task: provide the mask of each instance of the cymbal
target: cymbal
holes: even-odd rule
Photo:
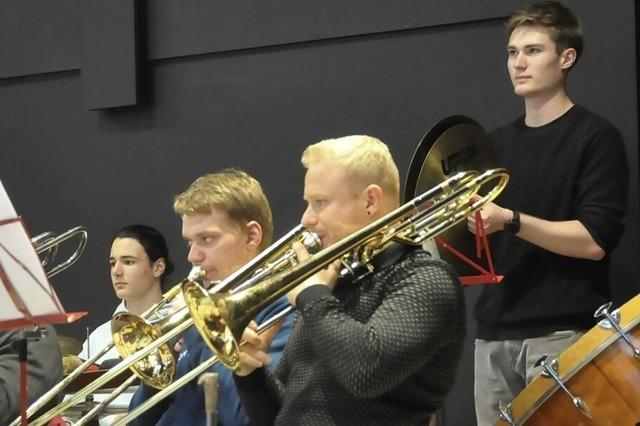
[[[416,196],[442,182],[459,171],[470,170],[483,171],[497,166],[497,156],[494,150],[490,137],[476,121],[468,117],[459,115],[445,118],[432,127],[424,136],[417,146],[412,159],[405,184],[404,202],[408,202]],[[475,238],[467,229],[466,221],[462,221],[439,235],[442,239],[469,258],[476,258]],[[475,270],[445,250],[439,250],[440,256],[451,264],[460,276],[476,274]]]
[[[74,338],[69,336],[60,335],[58,336],[60,349],[62,356],[69,355],[69,354],[73,355],[77,355],[82,349],[82,343],[78,340]]]
[[[62,357],[63,372],[64,376],[69,374],[78,367],[85,361],[81,359],[76,355],[68,354]]]

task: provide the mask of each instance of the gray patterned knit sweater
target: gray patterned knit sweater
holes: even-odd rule
[[[375,272],[353,282],[343,279],[338,282],[334,291],[323,285],[313,286],[303,291],[297,298],[299,312],[280,363],[274,375],[262,368],[245,377],[235,377],[241,400],[253,423],[259,425],[424,425],[452,386],[463,343],[465,320],[464,300],[461,287],[452,269],[442,261],[432,259],[422,250],[398,245],[374,259]]]

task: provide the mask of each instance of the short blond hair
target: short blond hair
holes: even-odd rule
[[[349,180],[362,186],[351,187],[354,193],[371,184],[379,185],[387,195],[397,202],[400,190],[399,175],[398,169],[386,144],[374,137],[363,135],[354,135],[339,138],[323,140],[307,147],[303,153],[301,161],[306,169],[315,163],[326,162],[332,162],[343,166]]]
[[[198,178],[184,191],[175,197],[173,206],[176,213],[182,215],[197,214],[210,214],[213,208],[226,212],[229,218],[242,227],[252,220],[258,222],[262,228],[262,240],[260,246],[260,251],[271,244],[273,236],[273,225],[272,214],[268,200],[259,182],[245,172],[235,169],[226,169],[219,172],[205,175]]]

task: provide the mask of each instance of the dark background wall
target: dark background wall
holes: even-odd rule
[[[57,327],[60,333],[82,338],[85,327],[95,327],[109,318],[117,303],[111,288],[107,261],[112,232],[123,225],[140,222],[158,227],[167,237],[177,269],[173,276],[176,281],[188,272],[185,246],[180,237],[180,222],[171,209],[172,197],[199,175],[231,166],[247,170],[262,182],[272,203],[278,236],[296,224],[304,206],[301,197],[304,170],[298,163],[303,147],[321,139],[357,133],[373,134],[389,144],[404,177],[416,144],[428,128],[447,115],[468,115],[490,130],[522,113],[522,101],[514,96],[507,77],[503,19],[520,1],[318,1],[301,6],[300,2],[138,1],[136,21],[126,21],[133,2],[4,0],[0,20],[0,177],[32,234],[47,230],[61,230],[83,223],[91,233],[85,254],[75,266],[52,280],[67,311],[88,310],[90,315],[75,324]],[[614,3],[566,1],[581,18],[586,29],[586,52],[570,78],[569,91],[573,99],[609,119],[624,134],[633,173],[626,233],[614,257],[614,300],[620,305],[638,292],[638,128],[635,7],[633,0],[621,0]],[[472,380],[472,340],[475,330],[470,314],[478,289],[467,288],[469,336],[455,387],[445,406],[446,425],[473,425]],[[133,54],[133,31],[131,23],[137,24],[137,56]],[[135,105],[94,109],[124,100]]]

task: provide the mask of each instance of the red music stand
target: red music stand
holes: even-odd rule
[[[486,259],[488,270],[478,264],[469,258],[439,237],[434,238],[437,244],[447,250],[453,255],[480,273],[476,275],[460,276],[459,279],[462,285],[495,284],[500,282],[504,276],[495,274],[492,256],[486,233],[484,230],[483,221],[479,211],[475,213],[476,225],[476,257],[481,258],[483,251]]]
[[[23,222],[14,209],[1,181],[0,182],[0,330],[29,327],[33,330],[23,330],[22,338],[17,343],[20,365],[20,408],[22,424],[26,425],[27,395],[26,391],[27,343],[28,338],[37,338],[38,325],[49,324],[69,323],[83,316],[87,313],[66,313],[49,282],[36,252],[27,233]]]

